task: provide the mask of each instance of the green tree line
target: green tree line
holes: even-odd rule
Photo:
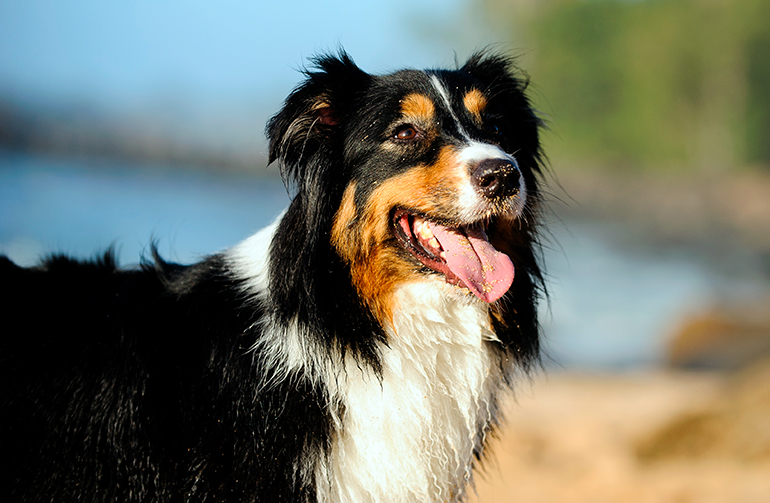
[[[511,44],[522,52],[521,65],[531,74],[536,105],[543,112],[553,131],[545,138],[552,159],[574,165],[699,170],[718,170],[740,168],[770,169],[770,0],[480,0],[490,21],[509,34]]]

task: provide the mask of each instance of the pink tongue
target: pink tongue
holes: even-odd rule
[[[509,257],[498,251],[492,246],[483,230],[466,228],[463,235],[462,230],[449,228],[428,221],[429,227],[446,253],[445,259],[448,267],[469,289],[472,293],[485,302],[493,302],[501,297],[510,287],[514,278],[514,267]]]

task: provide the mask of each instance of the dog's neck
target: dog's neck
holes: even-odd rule
[[[336,399],[345,405],[328,464],[319,465],[316,481],[321,501],[456,501],[463,496],[457,492],[468,485],[474,460],[484,442],[484,437],[498,416],[498,402],[504,381],[505,364],[489,325],[487,306],[470,297],[465,299],[453,294],[447,297],[443,282],[436,281],[407,285],[398,292],[398,309],[387,347],[382,348],[383,371],[381,378],[361,368],[352,359],[347,362],[346,379],[338,386]]]

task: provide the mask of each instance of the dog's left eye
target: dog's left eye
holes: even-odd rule
[[[402,141],[409,141],[414,140],[420,137],[420,134],[416,127],[410,124],[399,126],[394,135],[394,139]]]

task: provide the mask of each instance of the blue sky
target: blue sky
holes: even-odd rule
[[[348,0],[336,1],[158,0],[3,0],[0,4],[0,91],[26,100],[58,103],[74,100],[120,110],[145,108],[159,102],[177,102],[178,106],[195,108],[270,101],[283,97],[299,78],[296,71],[312,53],[343,46],[365,70],[376,73],[404,66],[424,67],[451,64],[456,50],[462,59],[473,49],[498,41],[488,33],[479,36],[478,24],[469,23],[469,0],[378,1]]]

